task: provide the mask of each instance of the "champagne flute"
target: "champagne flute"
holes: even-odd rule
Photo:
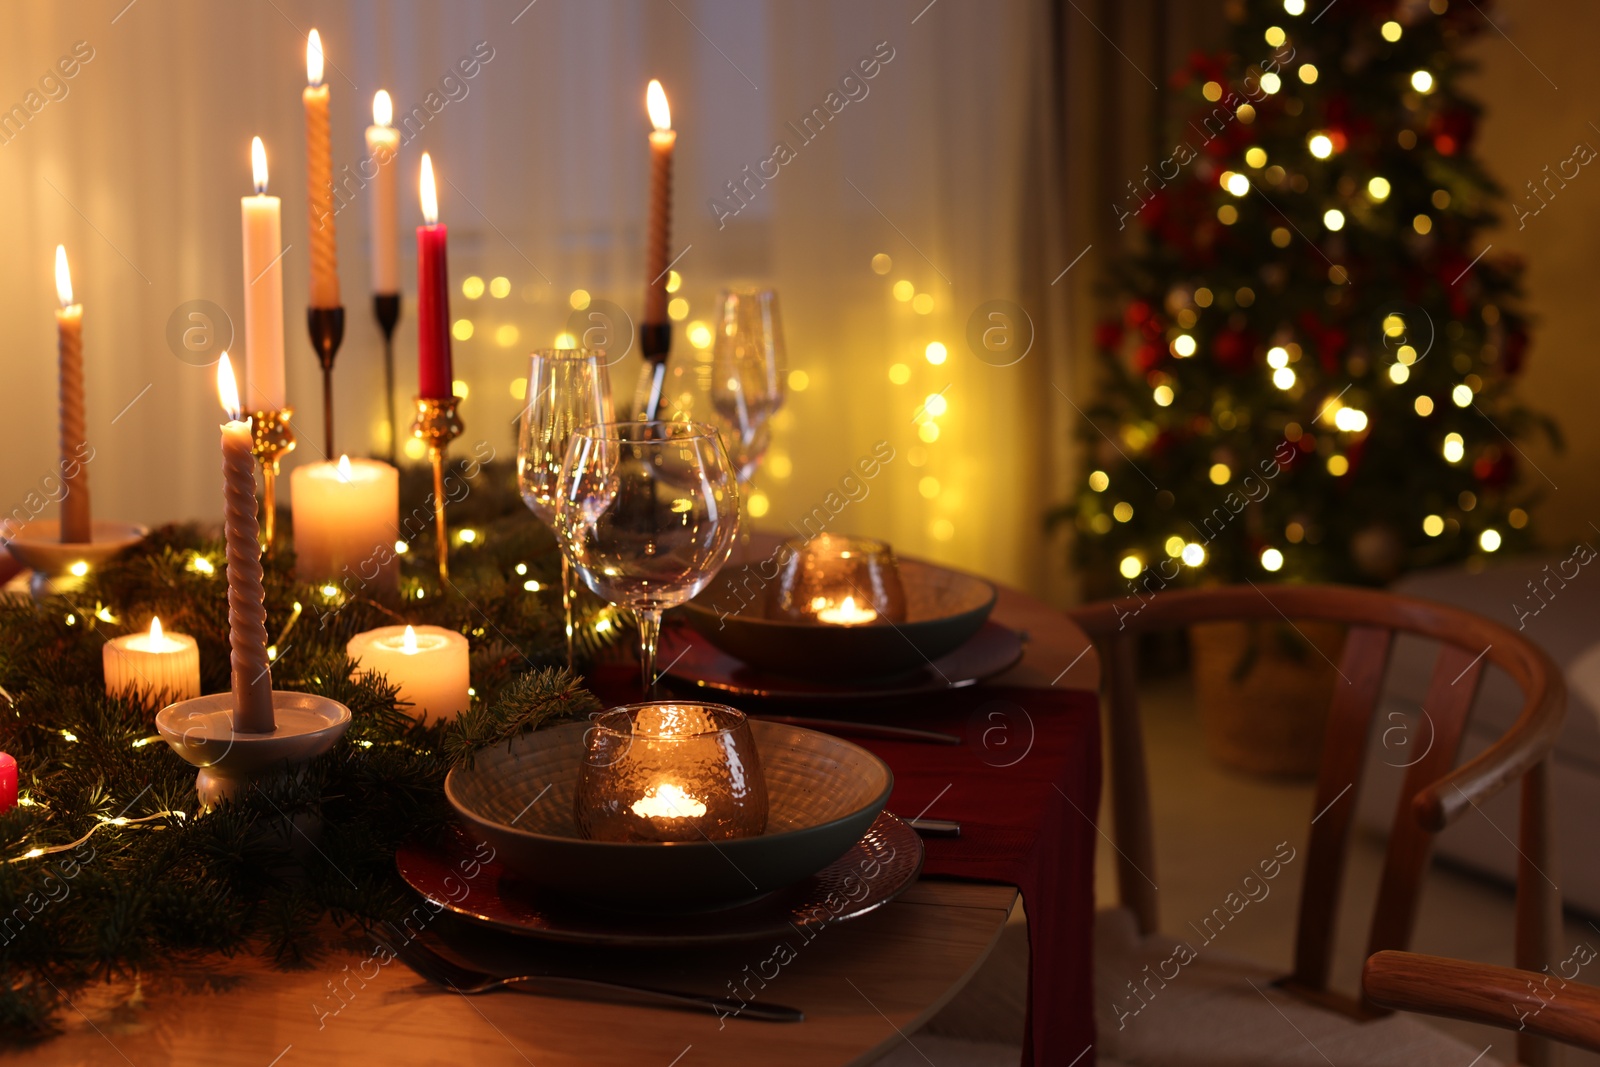
[[[738,484],[718,433],[704,423],[645,421],[611,423],[578,429],[572,437],[560,485],[557,524],[564,551],[589,589],[610,603],[633,609],[640,619],[642,680],[647,695],[653,688],[662,612],[699,594],[730,556],[740,516]]]
[[[771,289],[726,289],[720,294],[718,316],[714,329],[710,394],[711,403],[741,484],[747,484],[755,473],[770,441],[769,419],[783,406],[786,389],[786,352],[776,292]]]
[[[532,354],[518,440],[517,468],[519,488],[525,503],[539,520],[557,534],[557,494],[568,447],[574,433],[585,426],[610,422],[614,419],[609,379],[604,353],[587,349],[539,349]],[[569,670],[574,667],[573,587],[570,564],[564,551],[562,555],[562,594]]]

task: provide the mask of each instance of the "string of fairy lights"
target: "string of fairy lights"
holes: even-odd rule
[[[1225,196],[1214,215],[1222,227],[1234,227],[1258,204],[1273,247],[1286,250],[1299,236],[1316,247],[1318,235],[1298,232],[1265,190],[1309,191],[1307,176],[1295,170],[1338,160],[1350,147],[1348,134],[1335,127],[1306,132],[1302,157],[1275,161],[1261,144],[1236,147],[1237,156],[1215,178]],[[1308,354],[1299,343],[1275,337],[1259,370],[1275,389],[1317,411],[1305,426],[1290,420],[1283,436],[1292,445],[1314,431],[1320,444],[1331,440],[1332,448],[1317,453],[1328,474],[1337,480],[1351,473],[1350,448],[1366,437],[1371,420],[1367,411],[1336,384],[1316,385],[1297,366]],[[1384,174],[1370,173],[1358,182],[1340,181],[1336,201],[1320,210],[1320,224],[1329,236],[1366,221],[1390,202],[1395,186]],[[1393,389],[1407,386],[1432,343],[1432,321],[1426,322],[1427,342],[1410,336],[1424,325],[1396,311],[1382,317],[1383,350],[1393,358],[1378,377]],[[1165,338],[1169,355],[1181,363],[1201,355],[1201,342],[1194,331],[1202,312],[1218,302],[1218,293],[1202,284],[1191,291],[1179,289]],[[1105,504],[1080,510],[1080,523],[1092,534],[1105,535],[1134,518],[1134,504],[1118,497],[1107,469],[1093,469],[1086,484]],[[1249,72],[1268,98],[1286,91],[1292,79],[1307,87],[1316,85],[1323,74],[1314,62],[1289,60],[1280,74],[1254,66]],[[1276,537],[1252,549],[1261,572],[1283,571],[1290,551],[1308,537],[1304,523],[1290,520]],[[1448,390],[1448,403],[1459,409],[1472,409],[1485,386],[1470,355],[1456,354],[1451,362],[1458,379]],[[1435,72],[1420,66],[1405,76],[1401,104],[1415,114],[1441,86]],[[1209,548],[1194,536],[1173,533],[1160,544],[1168,557],[1193,570],[1205,567]],[[1429,207],[1396,222],[1421,238],[1434,232],[1437,214],[1452,208],[1452,193],[1437,187],[1427,199]],[[1440,458],[1455,468],[1468,463],[1475,444],[1453,428],[1431,438]],[[1159,409],[1170,408],[1179,398],[1180,384],[1174,374],[1151,368],[1144,376],[1151,402]],[[1135,456],[1153,442],[1156,423],[1130,416],[1116,431],[1123,445]],[[1131,581],[1155,563],[1145,551],[1129,547],[1113,557],[1117,573]],[[1460,519],[1432,510],[1420,519],[1421,532],[1431,540],[1461,533]],[[1502,530],[1488,524],[1476,530],[1475,545],[1483,554],[1496,552],[1505,541]],[[1214,486],[1229,486],[1237,474],[1228,462],[1212,462],[1206,475]],[[1409,406],[1418,419],[1436,416],[1435,397],[1419,390]],[[1228,294],[1233,309],[1248,309],[1257,302],[1254,288],[1244,284]],[[1378,25],[1379,36],[1391,45],[1401,41],[1408,28],[1392,18]],[[1199,92],[1208,103],[1219,103],[1228,92],[1222,81],[1208,77]],[[1448,130],[1430,134],[1434,148],[1445,157],[1461,148]],[[1266,44],[1275,50],[1288,43],[1290,34],[1282,25],[1270,25],[1262,33]],[[1350,279],[1344,266],[1330,261],[1326,277],[1331,287],[1348,286]],[[1231,113],[1242,128],[1256,121],[1256,106],[1241,102]],[[1504,523],[1517,530],[1526,526],[1529,516],[1521,507],[1510,509]],[[1416,148],[1417,132],[1407,126],[1395,135],[1401,150]],[[1480,307],[1484,328],[1493,328],[1502,314],[1493,303]],[[1306,14],[1305,0],[1282,0],[1283,13],[1294,18]],[[1463,513],[1478,506],[1477,493],[1462,491],[1454,504]],[[1235,415],[1224,410],[1213,415],[1218,430],[1233,430]],[[1435,16],[1447,12],[1450,0],[1429,0],[1427,7]],[[1301,114],[1301,102],[1289,97],[1282,110],[1291,117]]]
[[[461,280],[460,294],[470,305],[451,325],[455,341],[486,343],[505,349],[526,348],[523,327],[498,303],[518,294],[525,304],[545,301],[545,286],[530,282],[519,289],[509,276],[485,277],[475,274]],[[714,338],[711,323],[692,316],[691,301],[683,291],[684,279],[677,270],[670,270],[667,283],[669,319],[680,325],[692,353],[695,370],[708,375]],[[950,413],[951,402],[944,388],[935,391],[930,380],[927,394],[914,404],[917,444],[907,452],[907,464],[916,470],[928,467],[931,447],[944,433],[941,420]],[[920,373],[914,367],[943,368],[950,357],[947,345],[938,339],[918,339],[913,347],[918,358],[898,358],[887,368],[889,381],[895,387],[910,386]],[[932,316],[936,305],[933,293],[919,290],[912,280],[902,277],[888,284],[892,305],[911,313],[906,321],[916,325]],[[793,459],[785,448],[773,447],[763,460],[759,473],[782,483],[794,474]],[[923,472],[916,481],[917,495],[926,500],[937,501],[948,487],[934,473]],[[745,504],[751,518],[765,517],[773,506],[767,492],[753,487]],[[936,541],[950,541],[955,534],[952,520],[937,515],[928,522],[927,533]],[[811,386],[811,374],[803,368],[789,369],[786,384],[791,393],[803,393]],[[584,311],[597,299],[588,289],[576,288],[569,293],[565,304],[572,311]],[[871,272],[886,279],[893,273],[893,259],[886,253],[876,253],[870,260]],[[580,340],[564,327],[551,337],[552,348],[577,348]],[[426,457],[423,442],[408,438],[403,444],[404,455],[418,462]],[[518,402],[526,398],[527,377],[517,376],[509,380],[509,396]],[[782,430],[792,425],[792,412],[785,408],[773,415],[773,429]],[[675,397],[675,409],[686,417],[694,410],[692,394]],[[466,379],[456,379],[452,389],[457,397],[467,397],[471,388]],[[456,532],[457,539],[470,541],[476,534],[471,529]],[[932,328],[913,328],[917,335],[932,335]]]

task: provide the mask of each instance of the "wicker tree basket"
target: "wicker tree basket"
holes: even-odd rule
[[[1342,625],[1324,622],[1239,622],[1200,623],[1190,630],[1196,702],[1207,752],[1220,765],[1251,774],[1284,777],[1312,777],[1320,765],[1325,729],[1346,630]]]

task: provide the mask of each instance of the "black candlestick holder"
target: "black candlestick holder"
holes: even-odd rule
[[[397,465],[397,443],[398,431],[395,415],[394,384],[393,335],[400,317],[402,302],[400,293],[374,294],[373,301],[374,313],[384,337],[384,369],[386,413],[389,432],[388,458],[391,465]]]
[[[641,325],[639,337],[641,352],[645,361],[641,372],[648,377],[646,405],[640,417],[645,421],[654,421],[658,419],[664,391],[664,381],[671,344],[672,328],[670,323],[647,323]]]
[[[345,310],[343,306],[329,308],[307,307],[307,320],[311,341],[317,354],[323,377],[325,457],[331,460],[337,454],[334,447],[332,374],[335,358],[343,339]]]

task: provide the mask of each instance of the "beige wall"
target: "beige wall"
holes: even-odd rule
[[[1597,536],[1590,523],[1600,524],[1600,426],[1594,407],[1600,376],[1595,320],[1600,273],[1596,268],[1600,227],[1600,170],[1588,166],[1519,231],[1515,213],[1508,210],[1501,228],[1484,238],[1494,246],[1489,255],[1512,250],[1526,259],[1526,306],[1535,318],[1532,347],[1519,392],[1525,401],[1555,417],[1567,438],[1565,453],[1554,453],[1545,445],[1524,448],[1537,470],[1525,469],[1526,484],[1543,486],[1546,497],[1533,513],[1540,542],[1554,547]],[[1600,67],[1594,63],[1593,42],[1600,33],[1600,5],[1587,2],[1503,0],[1492,13],[1503,34],[1489,29],[1473,48],[1483,67],[1470,84],[1486,108],[1478,142],[1482,162],[1516,202],[1530,203],[1525,183],[1569,157],[1579,142],[1600,149]]]

